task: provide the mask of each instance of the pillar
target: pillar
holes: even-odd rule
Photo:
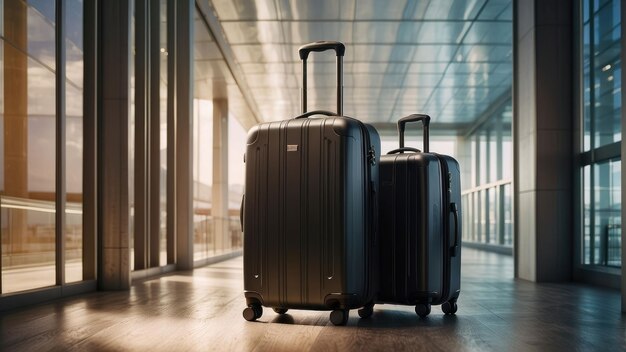
[[[217,250],[222,250],[230,248],[228,210],[229,204],[228,193],[228,100],[225,98],[213,98],[213,160],[212,205],[211,212],[214,223],[214,229],[215,243]]]
[[[129,2],[124,0],[109,0],[100,2],[100,70],[102,79],[100,79],[99,120],[100,139],[98,148],[100,164],[98,177],[100,193],[98,197],[100,201],[98,213],[100,244],[99,288],[106,290],[130,289],[129,240],[128,156],[129,71],[130,49],[130,28],[131,14]]]
[[[572,245],[575,236],[572,232],[572,171],[573,157],[572,136],[573,132],[572,95],[572,2],[568,0],[519,0],[515,3],[514,40],[514,93],[515,215],[516,236],[515,241],[516,277],[537,282],[567,281],[571,279],[572,265]]]

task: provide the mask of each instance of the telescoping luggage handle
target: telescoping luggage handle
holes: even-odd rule
[[[425,153],[429,153],[429,130],[430,116],[423,114],[412,114],[402,118],[398,121],[399,143],[400,148],[392,150],[388,154],[402,153],[406,151],[415,152],[421,152],[417,148],[404,147],[404,137],[405,127],[406,123],[411,122],[417,122],[421,121],[423,125],[423,148]]]
[[[303,85],[301,93],[302,115],[295,118],[305,118],[315,114],[322,114],[330,116],[341,116],[343,113],[343,57],[345,53],[345,47],[343,43],[335,41],[318,41],[313,43],[305,44],[299,48],[299,55],[302,61],[302,67]],[[337,113],[333,113],[326,111],[313,111],[307,115],[307,60],[310,52],[322,52],[327,50],[334,50],[336,53],[337,61]]]

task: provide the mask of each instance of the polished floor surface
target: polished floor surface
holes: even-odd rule
[[[484,350],[507,351],[561,351],[584,350],[611,351],[626,350],[626,315],[620,314],[620,292],[573,284],[538,284],[512,279],[512,257],[464,249],[462,290],[457,316],[443,316],[438,307],[433,307],[433,312],[427,319],[418,319],[412,307],[386,305],[377,307],[371,319],[363,320],[353,311],[347,326],[335,327],[328,320],[328,312],[290,311],[286,316],[279,316],[267,308],[258,322],[245,322],[241,315],[244,304],[242,289],[242,259],[238,258],[189,272],[180,272],[136,283],[129,292],[99,292],[0,314],[0,350],[24,351],[71,350],[115,351],[119,350],[160,351],[194,350],[239,351],[257,350],[262,351],[370,351],[425,350],[429,351]]]

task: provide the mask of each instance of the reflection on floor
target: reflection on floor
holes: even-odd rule
[[[515,350],[519,351],[540,350],[626,350],[626,316],[620,313],[619,292],[574,284],[538,284],[512,279],[513,258],[464,248],[462,289],[457,316],[443,316],[437,306],[427,319],[419,319],[411,307],[385,305],[376,307],[374,315],[369,319],[361,321],[353,311],[348,326],[334,327],[328,322],[328,312],[291,311],[286,316],[279,316],[267,308],[259,322],[248,323],[240,316],[244,305],[242,290],[242,259],[238,258],[189,272],[180,272],[135,284],[130,292],[107,292],[95,293],[2,314],[0,318],[0,350],[47,350],[53,348],[61,350],[215,350],[219,351],[242,350],[341,350],[443,350]]]

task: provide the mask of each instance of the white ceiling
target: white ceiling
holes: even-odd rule
[[[346,44],[344,75],[344,114],[377,124],[390,123],[407,114],[421,112],[430,114],[437,123],[456,127],[469,125],[505,94],[509,94],[512,81],[512,0],[306,0],[207,0],[214,11],[233,57],[231,65],[236,65],[258,110],[257,116],[263,121],[280,120],[296,116],[300,111],[301,64],[297,52],[299,45],[318,40],[339,40]],[[309,58],[309,109],[335,109],[335,58],[333,52],[314,54]],[[206,47],[208,59],[213,49]]]

